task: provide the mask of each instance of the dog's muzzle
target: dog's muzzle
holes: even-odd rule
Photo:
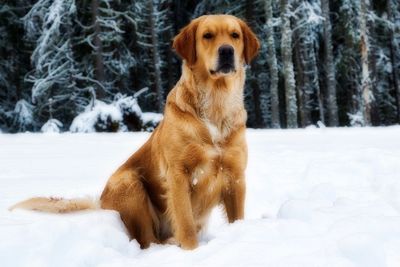
[[[218,50],[218,61],[216,70],[210,72],[213,74],[220,72],[225,74],[236,71],[235,70],[234,61],[234,48],[230,45],[222,45]]]

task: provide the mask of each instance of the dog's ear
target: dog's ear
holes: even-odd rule
[[[199,21],[198,19],[192,21],[189,25],[185,26],[180,32],[173,40],[173,48],[180,57],[186,61],[189,66],[194,65],[196,61],[196,32],[198,27]]]
[[[243,21],[239,20],[243,36],[244,47],[244,51],[243,51],[246,64],[250,64],[252,60],[257,54],[260,47],[260,43],[257,37],[247,24]]]

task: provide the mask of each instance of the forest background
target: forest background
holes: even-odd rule
[[[341,126],[366,126],[391,125],[400,123],[400,4],[398,0],[279,0],[186,1],[176,0],[146,0],[124,1],[98,0],[0,0],[0,132],[49,131],[71,131],[75,132],[152,130],[161,118],[155,113],[162,113],[166,97],[180,76],[181,62],[171,48],[171,40],[190,20],[201,15],[223,13],[235,15],[245,20],[256,33],[262,44],[258,58],[248,67],[244,101],[248,112],[248,128],[294,128],[312,125]]]

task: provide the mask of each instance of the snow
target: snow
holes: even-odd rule
[[[129,121],[133,117],[138,121],[136,127],[140,127],[141,130],[152,131],[158,124],[162,120],[163,116],[162,114],[150,112],[142,112],[135,96],[128,96],[120,94],[117,94],[113,102],[109,103],[109,104],[99,100],[95,100],[93,104],[89,104],[82,113],[75,117],[71,124],[70,129],[71,132],[92,133],[98,131],[102,132],[105,131],[120,131],[139,130],[135,128],[133,129],[128,127]]]
[[[14,109],[15,117],[15,123],[19,125],[24,130],[26,126],[31,125],[33,122],[33,106],[25,100],[23,99],[17,102]]]
[[[353,126],[361,126],[365,124],[364,119],[363,113],[361,111],[357,111],[357,112],[353,114],[351,113],[346,114],[348,115],[350,121],[350,125]]]
[[[109,119],[113,122],[119,123],[122,119],[122,114],[120,110],[117,106],[111,104],[107,104],[99,100],[96,100],[93,106],[89,105],[84,112],[75,117],[70,127],[70,132],[83,132],[85,133],[96,132],[95,126],[98,121],[105,122]]]
[[[58,120],[56,119],[49,119],[41,128],[41,132],[46,133],[60,133],[62,126],[63,128],[63,124]]]
[[[142,115],[143,124],[145,124],[152,123],[157,124],[163,119],[163,115],[161,113],[147,112],[143,112]]]
[[[115,106],[120,107],[118,108],[122,111],[121,112],[131,113],[135,113],[135,114],[140,117],[142,115],[142,111],[138,103],[136,98],[131,96],[126,96],[121,94],[117,94],[115,102]]]
[[[247,176],[246,219],[232,224],[227,224],[219,208],[214,211],[207,231],[201,235],[199,248],[193,251],[185,251],[173,245],[152,245],[148,250],[140,250],[136,241],[130,241],[117,213],[112,211],[95,211],[64,215],[52,215],[18,210],[10,212],[6,209],[17,201],[33,196],[61,196],[68,197],[99,196],[110,174],[149,137],[149,133],[85,134],[69,134],[48,135],[34,134],[0,135],[0,252],[1,266],[160,266],[323,266],[366,267],[379,266],[398,267],[400,262],[400,172],[400,126],[384,128],[308,128],[304,130],[248,130],[249,160]]]

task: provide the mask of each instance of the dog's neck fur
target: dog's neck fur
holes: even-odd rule
[[[225,76],[218,79],[209,79],[208,74],[203,71],[194,71],[185,64],[183,64],[182,71],[182,76],[179,82],[182,86],[178,86],[177,98],[184,95],[186,100],[181,102],[191,103],[192,112],[196,112],[198,117],[200,117],[208,127],[211,126],[217,129],[222,138],[228,136],[231,131],[237,128],[245,125],[247,116],[244,107],[244,101],[243,96],[245,72],[244,67],[239,67],[234,75]]]

